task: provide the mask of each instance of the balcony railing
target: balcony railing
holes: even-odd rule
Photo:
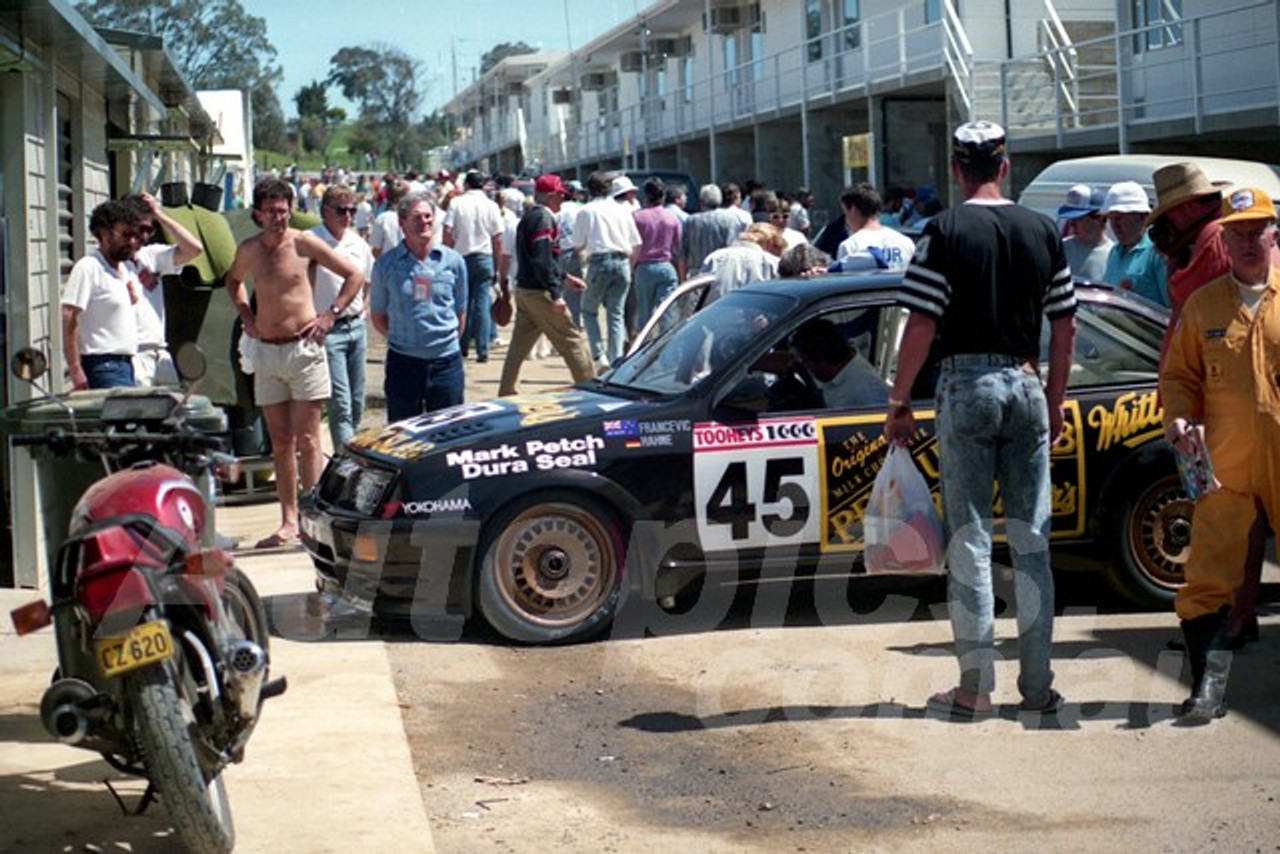
[[[947,15],[943,21],[925,23],[922,4],[857,21],[766,57],[750,59],[684,86],[653,94],[612,112],[585,116],[574,140],[560,130],[560,121],[550,115],[530,124],[529,151],[545,152],[557,162],[559,151],[565,151],[567,161],[586,161],[640,155],[646,147],[664,145],[717,128],[732,127],[814,104],[864,92],[877,85],[926,77],[945,80],[950,73],[967,79],[972,51],[961,29],[950,0],[946,0]],[[516,142],[511,128],[488,132],[487,125],[471,143],[472,151],[494,154]],[[568,106],[552,106],[551,110],[569,110]],[[698,63],[705,69],[706,57],[701,56]]]

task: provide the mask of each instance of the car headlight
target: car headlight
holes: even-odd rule
[[[394,478],[394,473],[386,470],[369,468],[362,468],[354,477],[350,490],[351,502],[354,509],[361,514],[373,516],[377,515],[387,490]]]

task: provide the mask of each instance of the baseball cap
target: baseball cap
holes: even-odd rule
[[[539,176],[535,181],[534,189],[537,194],[555,193],[564,196],[569,195],[569,191],[563,184],[559,175],[552,173],[547,173]]]
[[[965,123],[959,126],[954,133],[952,143],[952,155],[955,159],[965,162],[977,162],[1004,159],[1005,153],[1006,131],[999,125],[990,121],[980,120]]]
[[[1151,210],[1150,203],[1145,191],[1139,183],[1131,181],[1126,181],[1113,184],[1106,194],[1101,211],[1103,214],[1120,213],[1138,213],[1149,214]]]
[[[1275,220],[1277,216],[1273,201],[1263,190],[1256,188],[1243,188],[1232,191],[1223,201],[1222,216],[1218,222],[1224,224],[1235,222],[1253,220]]]
[[[1058,208],[1057,215],[1060,219],[1072,220],[1080,218],[1089,214],[1100,212],[1103,207],[1105,199],[1105,193],[1100,189],[1094,189],[1086,184],[1077,184],[1068,190],[1066,203]]]

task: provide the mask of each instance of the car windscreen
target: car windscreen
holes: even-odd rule
[[[794,307],[797,299],[783,292],[740,291],[731,292],[677,325],[620,365],[605,377],[607,383],[665,395],[679,394],[694,388],[708,377],[737,360],[744,349]]]

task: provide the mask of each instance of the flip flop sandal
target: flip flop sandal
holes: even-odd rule
[[[1046,700],[1041,704],[1031,706],[1025,698],[1018,707],[1020,712],[1043,715],[1052,715],[1057,713],[1065,707],[1065,701],[1061,694],[1054,689],[1050,689]]]
[[[972,721],[985,719],[993,717],[996,713],[993,706],[981,707],[975,707],[959,702],[956,696],[958,689],[953,688],[949,691],[932,695],[926,703],[926,710],[931,713],[957,721]]]
[[[276,532],[256,542],[254,549],[276,549],[293,546],[298,544],[297,538],[286,538],[281,536]]]

